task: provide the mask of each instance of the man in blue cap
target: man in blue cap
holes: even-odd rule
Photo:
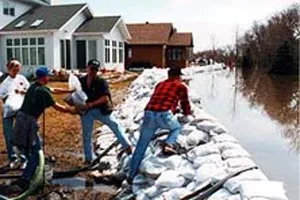
[[[52,93],[73,92],[68,90],[60,89],[54,89],[51,91],[47,86],[49,79],[49,70],[45,67],[41,67],[36,70],[36,80],[29,88],[25,96],[25,98],[21,108],[16,117],[16,121],[15,126],[13,132],[13,145],[19,150],[17,151],[26,152],[28,160],[29,161],[23,173],[21,178],[14,182],[10,185],[0,189],[0,194],[4,195],[8,195],[12,194],[20,195],[28,189],[32,178],[39,162],[39,157],[38,153],[41,148],[40,139],[38,133],[39,126],[37,122],[40,115],[44,112],[46,108],[51,107],[61,112],[73,114],[77,114],[75,108],[69,107],[64,106],[56,102],[53,98],[51,94]]]

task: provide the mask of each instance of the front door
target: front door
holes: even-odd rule
[[[86,41],[84,40],[78,40],[76,41],[77,57],[77,69],[85,69],[86,67]]]

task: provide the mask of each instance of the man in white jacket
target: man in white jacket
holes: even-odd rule
[[[7,71],[9,72],[3,74],[0,78],[0,97],[3,101],[3,121],[2,119],[3,127],[3,132],[6,144],[8,158],[9,160],[9,166],[12,168],[16,167],[17,161],[17,155],[13,152],[12,141],[11,143],[12,136],[13,124],[15,119],[16,113],[20,108],[23,102],[25,94],[30,85],[27,79],[23,75],[19,74],[19,72],[22,66],[20,62],[15,59],[11,59],[7,64]],[[26,158],[22,154],[21,159],[22,164],[20,168],[25,168]]]

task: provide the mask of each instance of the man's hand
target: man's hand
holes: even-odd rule
[[[67,109],[70,114],[74,115],[78,114],[78,112],[76,108],[74,107],[68,107]]]

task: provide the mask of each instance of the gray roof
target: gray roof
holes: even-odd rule
[[[102,32],[106,33],[111,31],[111,30],[115,25],[121,17],[122,16],[105,16],[103,17],[95,17],[89,20],[88,20],[79,27],[76,31],[76,33],[89,33],[93,32],[95,33]]]
[[[15,0],[17,1],[30,4],[47,5],[50,5],[51,4],[51,0]]]
[[[1,32],[19,31],[23,31],[46,30],[57,30],[63,26],[68,20],[76,14],[79,10],[83,8],[86,4],[75,4],[71,5],[65,5],[43,6],[35,8],[34,8],[30,10],[21,16],[19,17],[9,24],[2,29]],[[31,27],[31,24],[37,20],[43,20],[43,21],[39,26],[35,27]],[[26,21],[26,24],[19,28],[16,28],[15,25],[22,21]]]

